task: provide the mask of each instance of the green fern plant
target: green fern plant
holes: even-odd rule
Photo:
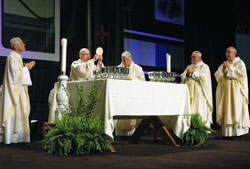
[[[97,94],[97,86],[95,85],[92,86],[89,90],[87,94],[88,95],[85,95],[83,86],[82,84],[78,84],[80,85],[75,89],[77,90],[77,94],[75,98],[76,101],[78,106],[74,107],[71,100],[69,102],[69,106],[70,110],[73,114],[74,115],[86,116],[86,118],[90,117],[96,114],[95,113],[94,111],[97,103],[99,101],[96,96]]]
[[[189,129],[189,130],[186,131],[181,138],[181,144],[184,145],[191,146],[195,146],[197,147],[206,145],[212,140],[213,136],[210,134],[208,133],[215,132],[213,129],[209,128],[205,125],[206,123],[205,121],[204,123],[199,113],[196,113],[191,115],[191,125]]]
[[[94,84],[89,90],[86,98],[84,97],[83,88],[81,85],[77,87],[78,99],[78,104],[76,108],[73,108],[72,104],[70,104],[70,113],[66,112],[62,115],[62,120],[56,119],[56,126],[52,128],[50,126],[49,131],[45,137],[44,142],[44,147],[47,152],[52,154],[61,155],[66,155],[74,153],[78,155],[88,155],[95,152],[100,152],[111,149],[107,141],[111,141],[111,138],[104,133],[104,124],[100,117],[94,114],[95,107],[98,100],[96,98],[97,92],[97,88]]]

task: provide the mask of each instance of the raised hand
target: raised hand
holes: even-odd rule
[[[27,70],[30,70],[35,66],[36,62],[34,61],[32,61],[28,63],[23,64],[29,69]]]
[[[93,58],[94,61],[99,60],[100,56],[96,54]]]
[[[103,60],[103,56],[101,55],[99,55],[99,61],[102,61]]]

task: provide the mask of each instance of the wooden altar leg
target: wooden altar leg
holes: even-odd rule
[[[142,135],[143,135],[145,131],[148,127],[151,122],[152,122],[152,118],[150,117],[151,118],[144,119],[142,120],[136,129],[132,136],[131,142],[133,143],[137,143],[140,139]]]
[[[158,129],[158,130],[162,131],[163,135],[163,140],[164,138],[165,143],[168,143],[175,146],[175,147],[179,147],[179,146],[176,142],[167,128],[157,116],[138,116],[140,117],[134,116],[117,116],[113,118],[116,119],[132,119],[139,118],[143,119],[138,126],[132,136],[131,141],[132,143],[136,143],[140,140],[141,136],[145,133],[145,131],[151,123],[152,123],[156,130]],[[115,150],[110,142],[109,143],[115,152]],[[112,150],[111,151],[112,153]]]
[[[113,146],[109,140],[108,139],[108,143],[110,146],[110,151],[112,152],[116,152],[115,148]]]
[[[45,137],[49,130],[49,129],[47,128],[52,127],[56,126],[56,123],[54,122],[44,122],[43,125],[43,139],[45,139]]]
[[[156,116],[152,118],[152,123],[156,129],[157,131],[157,129],[161,131],[162,131],[163,135],[163,138],[166,142],[171,144],[177,147],[179,147],[179,146],[176,142],[167,128],[162,122],[159,118],[159,117]]]

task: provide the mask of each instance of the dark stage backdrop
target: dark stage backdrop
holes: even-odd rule
[[[137,11],[143,11],[144,6],[137,3],[143,4],[145,0],[75,0],[71,1],[65,0],[61,0],[60,34],[60,38],[64,37],[68,39],[67,57],[67,73],[69,76],[70,65],[73,61],[79,58],[78,53],[81,48],[86,47],[90,48],[93,56],[95,52],[96,47],[101,46],[104,48],[104,65],[116,65],[120,63],[120,55],[123,50],[123,38],[128,36],[122,32],[125,29],[136,29],[142,32],[159,32],[167,36],[169,33],[162,29],[170,24],[163,22],[157,22],[163,26],[150,27],[151,25],[144,27],[140,26],[140,23],[135,21],[132,17],[138,17],[147,22],[148,15],[154,15],[154,8],[148,8],[147,13],[143,13],[136,15],[130,10]],[[184,69],[190,62],[190,55],[193,50],[200,50],[203,55],[203,60],[210,66],[213,84],[213,94],[216,88],[216,83],[213,75],[218,67],[225,59],[225,50],[227,46],[235,45],[235,13],[234,0],[217,1],[213,0],[185,0],[185,22],[184,27],[178,26],[171,27],[171,33],[176,37],[184,39]],[[30,119],[38,119],[37,127],[33,128],[32,133],[41,133],[42,122],[47,121],[49,111],[48,108],[48,97],[49,93],[57,79],[60,73],[60,62],[42,61],[37,60],[37,65],[31,72],[33,82],[33,86],[29,88],[31,104],[31,112]],[[2,84],[3,73],[6,57],[0,57],[0,84]],[[182,69],[176,69],[176,73],[182,73]],[[151,4],[154,4],[154,0],[150,0]],[[27,46],[30,43],[26,42]]]

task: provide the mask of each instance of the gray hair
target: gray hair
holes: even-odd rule
[[[87,48],[82,48],[79,52],[79,56],[83,51],[88,50]]]
[[[201,57],[202,57],[202,53],[199,51],[193,51],[192,54],[194,53]]]
[[[231,46],[226,49],[232,48],[230,49],[234,52],[235,52],[236,55],[237,53],[237,51],[235,47]]]
[[[125,51],[121,54],[121,58],[126,57],[130,57],[132,60],[132,54],[130,53],[131,52]]]
[[[21,40],[21,38],[19,37],[15,37],[11,39],[10,42],[10,48],[14,50],[16,48],[13,48],[17,45],[19,45],[19,40]]]

